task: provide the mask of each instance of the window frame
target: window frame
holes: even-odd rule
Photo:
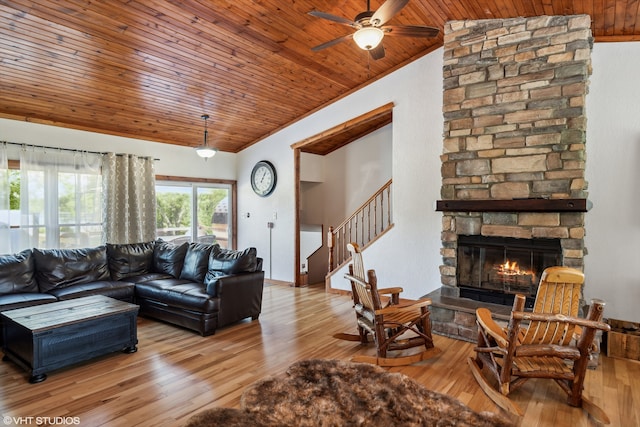
[[[191,185],[192,189],[192,198],[196,197],[196,193],[193,189],[219,186],[223,186],[228,187],[230,198],[229,205],[230,203],[231,214],[229,219],[230,223],[230,234],[228,244],[228,249],[237,249],[237,181],[233,180],[216,179],[187,177],[163,175],[156,175],[156,186],[165,183],[168,185]],[[194,215],[197,215],[197,209],[194,209],[194,204],[192,199],[192,227],[195,222]]]

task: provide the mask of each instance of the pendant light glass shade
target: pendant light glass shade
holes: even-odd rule
[[[216,154],[217,150],[206,146],[201,146],[196,148],[196,153],[201,157],[206,159],[212,157]]]
[[[354,33],[353,38],[356,43],[361,49],[366,50],[370,50],[376,48],[382,40],[384,33],[381,29],[373,26],[367,26],[369,27],[364,27],[358,30]]]
[[[207,125],[207,121],[210,116],[205,114],[200,117],[205,121],[204,139],[204,143],[200,146],[195,148],[197,154],[202,158],[207,159],[212,157],[216,154],[218,150],[207,145],[208,132]]]

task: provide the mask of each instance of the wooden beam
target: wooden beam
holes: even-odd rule
[[[436,203],[436,211],[463,212],[587,212],[591,207],[591,203],[586,199],[515,199],[513,200],[438,200]]]
[[[338,135],[354,127],[375,119],[391,112],[394,106],[394,103],[388,103],[369,112],[340,124],[315,135],[307,138],[296,143],[291,146],[292,149],[301,148]]]

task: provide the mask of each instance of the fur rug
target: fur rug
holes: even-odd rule
[[[229,427],[251,426],[262,427],[289,426],[442,426],[476,427],[491,426],[510,426],[509,422],[494,414],[486,412],[476,413],[455,399],[429,390],[402,374],[389,372],[375,365],[328,360],[303,360],[291,366],[284,375],[265,379],[254,383],[245,390],[241,398],[241,409],[217,408],[206,410],[192,417],[186,427],[224,426]]]

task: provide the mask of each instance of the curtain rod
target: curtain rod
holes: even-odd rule
[[[97,154],[104,155],[109,153],[107,152],[101,152],[86,150],[71,149],[69,148],[55,147],[40,145],[29,144],[23,143],[19,143],[8,141],[0,141],[0,143],[15,145],[26,147],[30,147],[47,149],[56,150],[68,151],[72,152],[81,153]],[[124,156],[129,154],[120,153],[116,153],[116,156]],[[155,158],[151,159],[155,161],[159,161],[161,159]],[[139,157],[150,158],[152,157],[146,156],[141,156]]]

